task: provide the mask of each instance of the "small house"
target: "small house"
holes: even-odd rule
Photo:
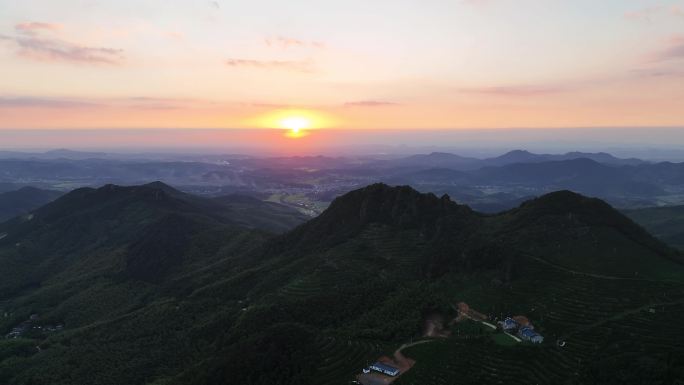
[[[515,320],[509,317],[507,317],[502,323],[501,321],[501,325],[504,331],[509,331],[518,329],[519,325]]]
[[[521,339],[534,343],[542,343],[544,338],[539,334],[531,328],[527,327],[523,327],[518,331],[518,335]]]
[[[400,371],[396,368],[386,364],[379,362],[377,362],[372,365],[368,368],[370,369],[392,377],[399,375]]]

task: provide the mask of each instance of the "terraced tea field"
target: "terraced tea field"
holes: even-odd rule
[[[336,385],[349,384],[360,371],[362,368],[366,367],[373,362],[381,355],[386,353],[387,346],[366,341],[352,340],[327,336],[322,336],[317,341],[318,347],[322,353],[323,359],[317,368],[319,375],[317,377],[321,385]]]
[[[441,283],[446,291],[440,301],[448,300],[444,306],[463,300],[481,312],[497,319],[511,315],[526,315],[546,339],[540,347],[524,343],[498,344],[488,335],[473,333],[467,338],[457,332],[450,338],[406,349],[404,353],[418,362],[413,369],[395,383],[401,385],[472,383],[477,384],[556,384],[580,378],[587,365],[605,352],[622,346],[619,354],[629,355],[634,353],[680,351],[684,353],[684,323],[679,322],[684,316],[684,283],[605,277],[574,272],[532,258],[521,256],[515,270],[515,278],[508,285],[493,285],[485,278],[443,277]],[[310,274],[301,276],[290,282],[280,290],[280,295],[291,301],[303,301],[324,292],[349,292],[372,277],[376,282],[386,281],[383,263],[410,267],[423,246],[414,242],[417,238],[390,236],[382,226],[370,226],[355,241],[340,244],[321,257],[319,265]],[[323,357],[318,370],[322,385],[348,384],[361,369],[382,355],[391,354],[401,343],[381,345],[371,341],[328,336],[317,340]],[[364,254],[370,247],[376,255],[387,256],[360,264]]]
[[[541,346],[519,344],[511,347],[499,346],[488,338],[475,336],[469,339],[447,339],[409,349],[404,352],[418,362],[412,371],[398,381],[398,385],[441,384],[498,384],[559,384],[578,378],[588,365],[599,357],[653,354],[684,354],[684,285],[680,283],[606,279],[565,272],[531,260],[519,273],[529,279],[516,281],[511,287],[479,293],[492,301],[489,311],[494,314],[527,314],[546,340]],[[561,340],[565,346],[558,346]]]

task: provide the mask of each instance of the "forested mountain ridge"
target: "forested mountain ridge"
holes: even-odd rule
[[[1,310],[8,314],[0,324],[7,331],[37,313],[36,325],[65,325],[59,332],[33,332],[0,343],[0,382],[11,384],[346,384],[366,363],[411,338],[419,337],[425,315],[436,312],[453,317],[452,303],[463,300],[490,314],[521,312],[529,315],[550,341],[534,350],[526,346],[503,348],[474,335],[472,340],[449,338],[434,345],[443,357],[472,350],[481,359],[469,361],[470,372],[429,370],[439,359],[428,344],[412,353],[419,363],[398,384],[452,382],[459,378],[475,383],[495,383],[504,378],[513,383],[586,383],[593,367],[578,368],[578,378],[562,378],[565,369],[582,358],[596,357],[614,341],[603,337],[582,351],[572,347],[587,343],[583,336],[616,316],[655,302],[655,296],[666,294],[668,304],[684,298],[679,255],[603,202],[565,191],[549,194],[498,215],[482,215],[445,197],[419,193],[411,188],[375,184],[337,198],[322,215],[279,236],[242,225],[210,200],[185,195],[159,183],[145,186],[78,190],[34,212],[32,218],[20,217],[0,225],[0,263],[4,265]],[[481,370],[492,357],[505,360],[524,358],[547,371],[510,378],[484,375]],[[571,350],[556,351],[554,337],[568,339]],[[573,310],[579,321],[557,316]],[[653,350],[658,364],[661,352],[646,344],[640,348]],[[661,319],[649,338],[659,338]],[[618,325],[611,339],[622,334]],[[679,347],[676,338],[668,349]],[[576,297],[589,290],[594,295]],[[570,305],[585,300],[586,306]]]

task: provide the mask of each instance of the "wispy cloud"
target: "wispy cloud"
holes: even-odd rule
[[[220,9],[221,7],[219,2],[217,1],[209,1],[209,5],[214,8],[216,9]]]
[[[325,43],[318,41],[310,41],[304,40],[288,37],[279,36],[272,38],[268,38],[264,40],[265,44],[270,47],[278,47],[287,49],[290,48],[310,48],[321,49],[325,48]]]
[[[636,69],[630,72],[631,74],[639,78],[679,78],[684,77],[684,70],[670,69],[662,69],[655,68],[651,69]]]
[[[343,105],[346,107],[384,107],[397,106],[400,104],[394,102],[374,100],[364,100],[360,101],[347,102]]]
[[[311,61],[300,61],[278,60],[258,60],[252,59],[232,58],[226,60],[225,64],[230,67],[239,68],[267,69],[282,70],[286,70],[300,72],[313,72],[313,67]]]
[[[58,31],[62,29],[62,26],[59,24],[39,22],[26,22],[20,23],[15,25],[15,30],[23,33],[30,34],[34,34],[40,31]]]
[[[655,15],[660,14],[664,10],[665,6],[658,6],[654,7],[649,7],[627,12],[624,15],[624,17],[630,20],[639,21],[651,21]]]
[[[653,63],[684,59],[684,35],[678,35],[672,37],[666,41],[664,47],[651,53],[646,56],[646,61]]]
[[[509,96],[514,97],[528,97],[541,96],[566,92],[568,91],[566,87],[552,86],[530,86],[525,85],[521,86],[510,86],[488,87],[463,88],[459,90],[460,92],[474,94],[480,94],[507,97]]]
[[[189,99],[171,98],[143,97],[140,96],[136,97],[130,97],[122,99],[114,99],[109,102],[110,104],[114,104],[133,109],[148,110],[172,110],[179,109],[199,103],[199,101]]]
[[[669,16],[684,17],[684,10],[682,7],[674,5],[672,6],[661,5],[655,6],[648,7],[625,13],[624,17],[630,20],[637,21],[653,22],[656,18],[669,15]]]
[[[95,108],[114,108],[140,110],[166,110],[188,108],[198,106],[205,107],[217,104],[215,102],[191,99],[146,97],[142,96],[114,98],[98,98],[94,99],[86,98],[54,97],[49,98],[45,97],[23,96],[18,97],[12,96],[0,97],[0,108],[22,108],[63,109],[67,110],[72,109]]]
[[[85,108],[98,106],[98,103],[87,102],[78,100],[64,99],[41,98],[27,97],[18,97],[14,98],[8,97],[0,97],[0,108],[47,108],[62,109]]]
[[[238,104],[242,107],[255,108],[276,109],[280,109],[291,108],[292,106],[288,104],[279,103],[263,102],[243,102]]]
[[[86,64],[100,64],[117,65],[122,63],[124,50],[104,47],[94,47],[77,44],[61,39],[58,33],[61,27],[55,24],[32,22],[15,24],[15,35],[0,35],[0,40],[13,43],[17,49],[17,55],[27,58],[40,61],[47,61],[66,62]]]

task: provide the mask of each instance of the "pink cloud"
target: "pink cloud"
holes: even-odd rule
[[[196,105],[201,105],[205,106],[212,103],[209,102],[191,99],[177,98],[164,98],[152,97],[139,96],[135,97],[130,97],[122,99],[111,99],[107,102],[112,105],[120,105],[127,108],[142,110],[173,110],[185,108]]]
[[[526,97],[543,96],[545,95],[562,93],[567,91],[567,89],[563,87],[551,86],[510,86],[488,87],[481,87],[462,89],[459,91],[466,93],[481,94],[508,97],[506,96],[519,97]]]
[[[666,43],[664,47],[646,56],[646,61],[651,63],[656,62],[663,62],[667,61],[684,59],[684,35],[679,35],[671,37]]]
[[[370,100],[364,100],[362,101],[347,102],[343,105],[346,107],[381,107],[398,106],[399,103],[384,101]]]
[[[650,69],[634,69],[631,73],[638,77],[643,78],[679,78],[684,77],[684,70],[668,69],[663,69],[654,68]]]
[[[657,6],[655,7],[650,7],[637,10],[633,11],[626,12],[624,16],[628,19],[638,21],[652,21],[653,16],[663,11],[665,7],[661,6]]]
[[[255,108],[277,109],[290,108],[291,106],[292,105],[276,103],[262,102],[243,102],[245,103],[240,103],[240,106]]]
[[[20,33],[27,34],[33,34],[37,33],[41,31],[49,31],[56,32],[62,29],[62,26],[59,24],[39,22],[23,22],[15,25],[15,30]]]
[[[264,69],[289,70],[299,72],[313,72],[311,61],[299,61],[277,60],[260,60],[236,58],[226,59],[225,65],[237,68],[241,67],[245,68]]]
[[[29,22],[15,25],[16,35],[12,36],[0,35],[0,40],[11,42],[18,48],[17,54],[22,57],[40,61],[67,62],[86,64],[102,64],[117,65],[123,61],[123,50],[104,47],[94,47],[77,44],[60,39],[55,33],[61,29],[60,25],[47,23]]]
[[[662,16],[670,15],[671,16],[684,17],[684,10],[680,7],[675,5],[670,7],[662,5],[658,6],[655,6],[644,8],[637,10],[628,12],[624,15],[627,19],[636,21],[640,21],[653,22],[655,18]]]
[[[321,49],[325,48],[325,44],[323,42],[315,41],[307,41],[294,38],[278,36],[279,37],[265,39],[265,44],[270,47],[278,47],[287,49],[290,48],[312,48]]]
[[[123,50],[101,47],[92,47],[80,46],[61,41],[53,40],[23,39],[17,39],[16,42],[21,48],[18,52],[19,55],[27,58],[42,61],[59,61],[92,64],[106,64],[115,65],[120,64],[123,58],[122,54]]]

